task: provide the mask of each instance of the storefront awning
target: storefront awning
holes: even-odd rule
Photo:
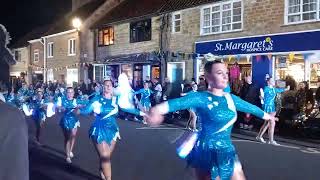
[[[105,64],[156,64],[160,63],[160,59],[157,55],[156,53],[146,52],[148,53],[140,53],[123,55],[117,56],[107,57],[100,61],[98,62]]]
[[[297,52],[316,51],[320,50],[320,44],[317,39],[320,39],[320,31],[306,31],[302,32],[291,32],[285,33],[264,35],[260,35],[252,37],[243,37],[232,39],[228,39],[216,40],[208,41],[196,42],[195,48],[197,54],[206,54],[211,53],[214,55],[230,55],[253,54],[263,54],[291,52]]]

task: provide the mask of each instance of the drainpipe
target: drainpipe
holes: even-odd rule
[[[46,47],[46,38],[42,37],[44,38],[41,38],[41,41],[40,41],[43,46],[43,51],[44,49],[43,55],[44,53],[43,61],[44,61],[43,65],[44,64],[43,76],[43,80],[46,84],[47,82],[47,74],[46,67],[47,69],[47,64],[46,60],[47,62],[46,55],[47,50]]]

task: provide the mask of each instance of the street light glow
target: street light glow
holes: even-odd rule
[[[79,30],[80,30],[80,28],[82,24],[81,20],[78,18],[74,18],[72,21],[72,23],[73,27]]]

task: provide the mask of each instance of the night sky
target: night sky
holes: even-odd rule
[[[54,20],[64,15],[67,11],[71,10],[71,0],[2,0],[0,7],[0,24],[5,25],[11,36],[14,42],[20,37],[29,32],[34,28],[43,25],[54,22]]]

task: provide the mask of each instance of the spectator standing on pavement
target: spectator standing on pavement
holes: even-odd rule
[[[154,93],[155,103],[158,104],[161,102],[162,92],[162,88],[161,83],[160,83],[158,78],[155,78],[154,81],[154,87],[155,85],[154,89]]]
[[[172,88],[172,84],[167,76],[164,81],[163,90],[163,100],[165,101],[169,99],[170,99],[171,95]]]
[[[259,106],[259,89],[252,81],[252,77],[251,75],[247,75],[249,76],[245,77],[245,82],[240,91],[240,97],[244,100],[254,105]],[[252,129],[253,126],[251,122],[250,124],[251,117],[252,118],[250,114],[241,114],[242,120],[243,120],[240,124],[240,128],[251,129]]]

